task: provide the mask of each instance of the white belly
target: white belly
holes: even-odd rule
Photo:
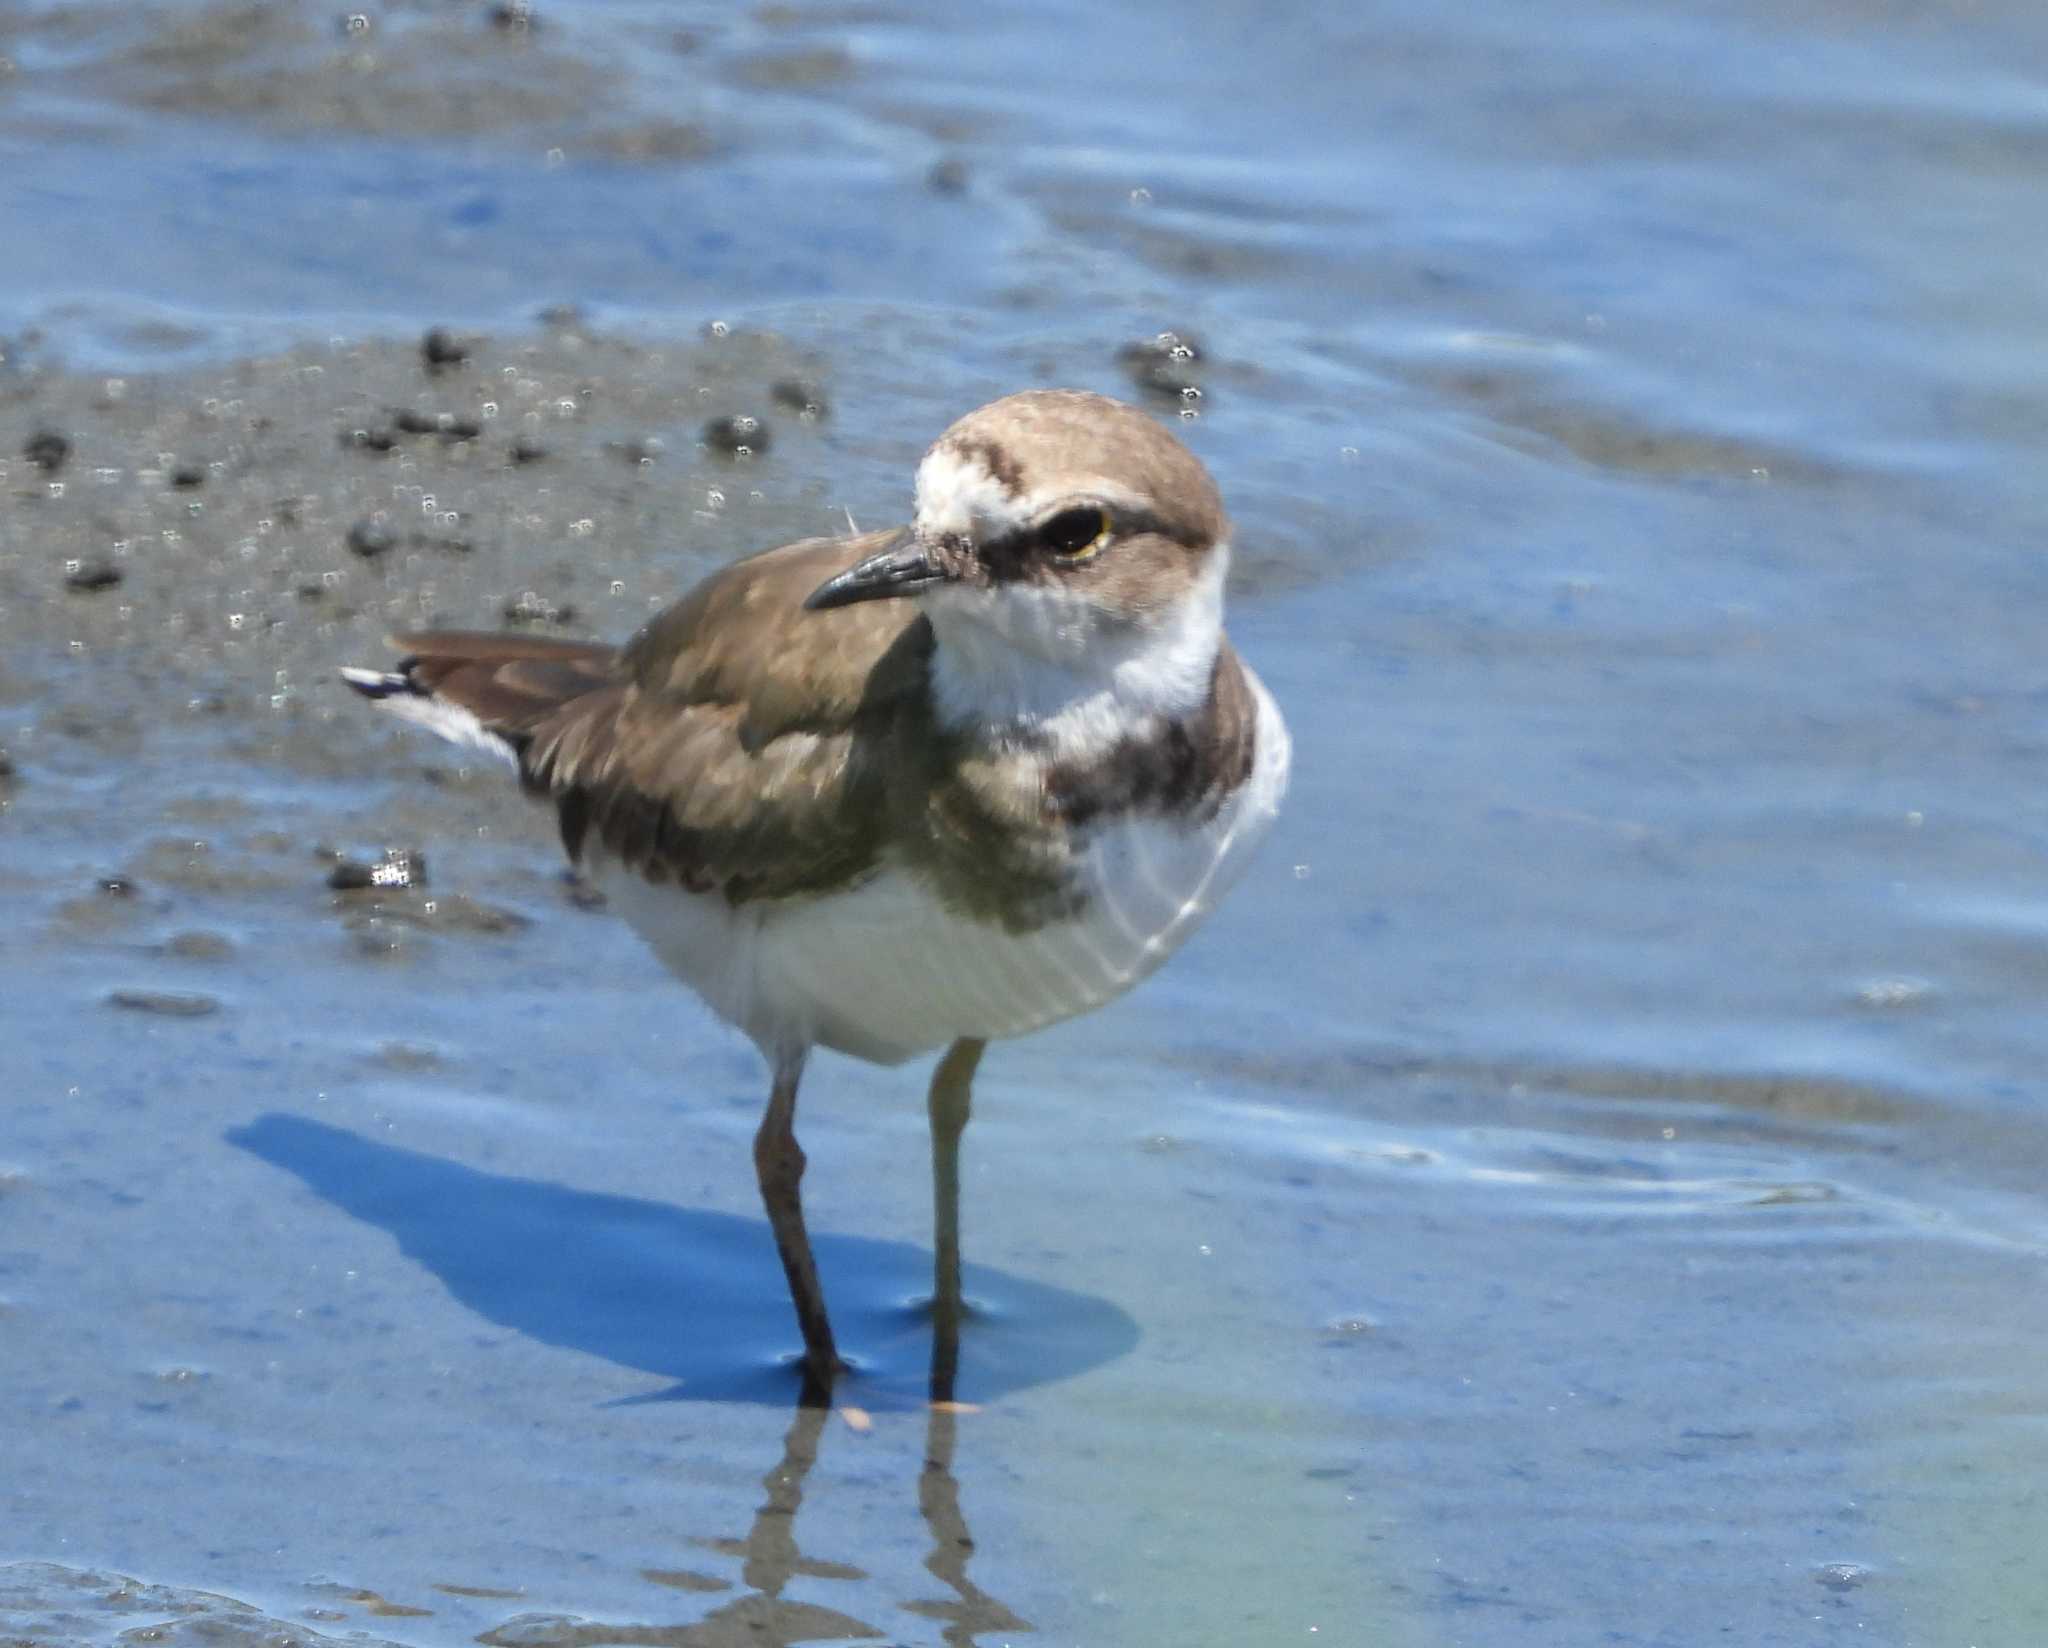
[[[895,1063],[962,1037],[997,1038],[1019,1035],[1102,1005],[1147,976],[1170,956],[1238,879],[1277,811],[1288,775],[1290,741],[1264,686],[1252,680],[1259,711],[1255,771],[1212,818],[1187,827],[1152,815],[1129,818],[1094,830],[1081,868],[1091,893],[1080,915],[1020,936],[949,912],[910,872],[889,866],[851,891],[823,898],[731,906],[717,895],[694,895],[648,883],[613,861],[594,857],[588,869],[615,909],[718,1014],[747,1032],[772,1058],[777,1050],[818,1044],[880,1063]]]

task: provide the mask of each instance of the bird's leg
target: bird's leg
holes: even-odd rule
[[[934,1333],[930,1385],[932,1401],[951,1402],[958,1360],[958,1339],[964,1309],[961,1288],[959,1236],[959,1146],[970,1113],[972,1080],[986,1044],[982,1039],[964,1038],[955,1041],[935,1070],[929,1094],[935,1217]]]
[[[807,1162],[794,1134],[794,1110],[805,1054],[798,1052],[777,1057],[771,1096],[754,1142],[754,1155],[761,1194],[787,1277],[791,1296],[805,1344],[806,1396],[828,1388],[841,1367],[802,1213],[799,1186]]]

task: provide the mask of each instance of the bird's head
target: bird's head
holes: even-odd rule
[[[806,604],[816,610],[887,597],[918,596],[943,641],[980,629],[1052,663],[1184,622],[1191,602],[1213,610],[1220,625],[1220,590],[1230,531],[1219,495],[1204,467],[1179,439],[1142,410],[1099,395],[1069,390],[1033,390],[1005,397],[962,417],[934,443],[917,470],[915,519],[892,544],[816,589]]]

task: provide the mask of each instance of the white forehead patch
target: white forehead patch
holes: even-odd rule
[[[942,445],[933,447],[918,468],[916,482],[916,516],[919,529],[933,536],[972,536],[978,528],[1017,526],[1027,519],[1020,501],[994,477],[979,454]]]
[[[984,542],[1034,522],[1056,506],[1077,499],[1101,503],[1113,509],[1142,507],[1144,500],[1131,488],[1098,476],[1053,481],[1022,494],[1015,494],[991,473],[980,453],[943,445],[932,448],[918,468],[916,483],[916,523],[921,532],[935,537],[960,536]]]

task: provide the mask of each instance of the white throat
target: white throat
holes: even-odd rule
[[[1229,547],[1219,543],[1183,597],[1139,624],[1120,622],[1071,590],[1011,584],[991,589],[935,588],[921,602],[936,635],[931,678],[940,720],[947,725],[980,724],[1051,737],[1066,755],[1104,749],[1139,721],[1188,714],[1207,699],[1222,635],[1222,611]]]

